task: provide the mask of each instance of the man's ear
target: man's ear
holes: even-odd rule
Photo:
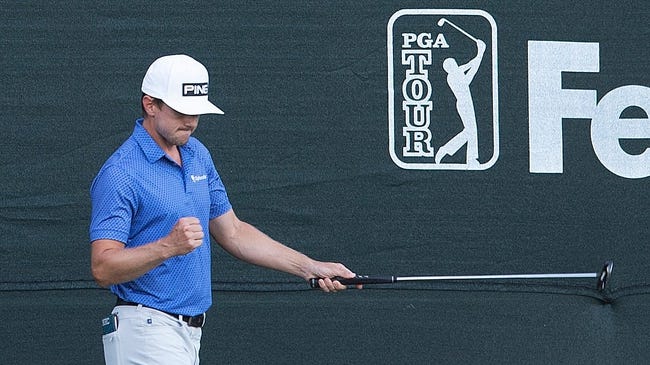
[[[155,99],[154,98],[150,96],[145,94],[142,98],[142,107],[146,114],[153,117],[158,109],[158,106]]]

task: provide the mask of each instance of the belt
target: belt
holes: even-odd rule
[[[163,311],[154,308],[148,307],[147,308],[153,309],[168,315],[184,322],[191,327],[195,327],[200,328],[204,326],[205,320],[205,313],[199,315],[193,316],[189,316],[177,314],[172,313]],[[116,302],[116,306],[139,306],[140,304],[138,303],[126,301],[118,297]]]

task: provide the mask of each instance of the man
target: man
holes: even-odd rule
[[[320,278],[319,285],[326,293],[346,289],[339,281],[329,279],[337,276],[349,278],[355,275],[342,264],[316,261],[272,239],[236,216],[229,201],[224,187],[207,149],[191,135],[197,127],[200,114],[224,114],[208,100],[208,73],[204,66],[189,56],[173,55],[159,58],[149,67],[142,84],[142,103],[143,118],[138,119],[133,133],[104,164],[91,186],[92,213],[90,228],[92,274],[99,285],[110,289],[118,298],[112,316],[104,320],[104,351],[107,364],[145,363],[150,364],[198,364],[201,332],[206,312],[212,303],[211,286],[210,236],[232,255],[247,262],[296,275],[305,279]]]
[[[465,64],[460,66],[454,58],[448,58],[443,61],[443,69],[448,73],[447,82],[457,101],[456,108],[463,124],[464,129],[444,145],[439,148],[435,158],[436,163],[441,163],[442,159],[447,156],[453,155],[465,144],[467,145],[466,164],[471,167],[477,167],[480,163],[478,159],[478,137],[476,117],[472,95],[470,89],[470,85],[479,69],[486,48],[486,44],[480,40],[476,40],[477,50],[477,55],[471,60]]]

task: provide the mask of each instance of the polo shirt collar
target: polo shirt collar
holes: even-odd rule
[[[140,147],[145,155],[147,159],[150,163],[154,163],[162,158],[166,158],[166,154],[149,134],[143,126],[143,118],[136,119],[133,135],[133,137]],[[181,154],[184,152],[191,152],[191,148],[189,147],[189,143],[184,144],[186,145],[180,146]]]

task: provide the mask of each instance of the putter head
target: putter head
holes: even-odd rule
[[[605,262],[603,267],[598,276],[597,287],[598,291],[603,291],[606,287],[607,282],[609,279],[612,273],[613,267],[613,261],[607,261]]]
[[[446,19],[445,18],[441,18],[437,23],[438,26],[442,27],[446,21]]]

